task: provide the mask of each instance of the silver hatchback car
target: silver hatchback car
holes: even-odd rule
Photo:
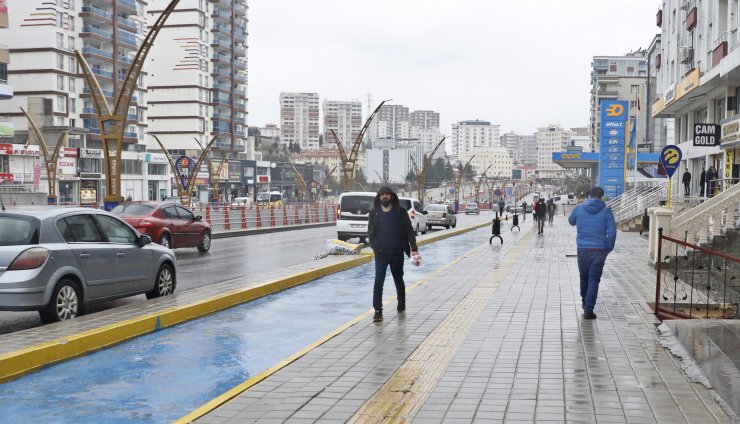
[[[173,294],[176,284],[176,259],[173,251],[151,242],[148,236],[140,234],[124,221],[104,211],[86,208],[59,208],[49,207],[44,209],[0,211],[0,310],[11,311],[37,310],[45,323],[70,319],[83,313],[87,304],[145,293],[148,299]]]

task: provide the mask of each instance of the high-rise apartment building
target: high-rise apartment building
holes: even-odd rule
[[[425,110],[417,110],[409,114],[409,124],[411,128],[426,129],[435,128],[439,129],[439,113],[433,111]]]
[[[359,136],[363,124],[362,117],[362,103],[359,101],[343,101],[325,100],[323,103],[323,131],[325,147],[331,149],[336,149],[336,143],[331,134],[331,130],[335,131],[338,138],[345,150],[349,151],[352,147]]]
[[[34,1],[11,0],[8,5],[14,11],[9,20],[8,36],[0,37],[9,46],[10,54],[7,77],[16,90],[12,101],[0,103],[0,114],[8,116],[17,128],[26,129],[28,125],[19,108],[28,108],[33,98],[45,99],[44,107],[37,110],[45,127],[72,128],[73,135],[82,126],[87,132],[86,139],[75,136],[70,137],[70,144],[75,147],[102,148],[99,127],[90,91],[80,73],[74,51],[80,50],[98,81],[105,96],[112,108],[115,96],[121,90],[125,76],[146,30],[145,11],[147,2],[132,0],[97,0],[81,1],[63,0],[45,3]],[[147,75],[145,68],[135,88],[124,131],[124,150],[143,150],[147,106],[144,95]]]
[[[537,167],[539,178],[564,178],[564,168],[552,161],[552,153],[565,151],[571,140],[571,131],[562,128],[559,124],[552,124],[548,126],[539,128],[536,134],[537,142]]]
[[[7,70],[7,66],[10,60],[9,51],[4,44],[0,44],[0,100],[12,98],[13,94],[12,86],[8,84]],[[8,28],[9,21],[8,16],[8,8],[5,0],[0,0],[0,28]]]
[[[319,94],[313,93],[280,92],[280,120],[281,118],[280,131],[281,143],[285,145],[293,144],[300,146],[300,150],[315,150],[319,149]]]
[[[244,152],[246,148],[247,130],[247,40],[248,8],[246,0],[215,1],[195,0],[182,0],[166,22],[151,50],[145,69],[149,74],[148,84],[149,125],[148,132],[158,136],[168,150],[200,150],[193,139],[198,139],[202,145],[206,145],[214,135],[222,134],[213,147],[217,155]],[[158,18],[171,0],[150,0],[148,13],[150,26]],[[149,148],[159,150],[159,146],[153,140],[149,140]]]
[[[376,115],[372,124],[374,130],[371,139],[374,140],[380,138],[402,139],[409,138],[409,108],[401,105],[392,105],[384,104]]]
[[[580,149],[584,152],[590,152],[590,142],[589,127],[577,127],[570,129],[571,135],[571,139],[569,144],[569,148]]]
[[[474,149],[478,147],[489,148],[498,146],[500,142],[500,126],[489,122],[477,120],[462,121],[452,125],[451,144],[452,149],[451,154],[455,160],[462,161],[467,161],[474,153]]]
[[[646,50],[638,50],[622,56],[594,56],[592,63],[591,81],[592,85],[590,105],[590,130],[592,151],[599,151],[601,100],[617,100],[629,102],[629,108],[630,126],[636,118],[638,128],[645,128],[647,115],[646,108],[642,108],[638,113],[638,104],[644,105],[646,101],[646,90],[648,81],[647,54]],[[637,144],[643,144],[645,140],[645,132],[640,132],[637,136]]]

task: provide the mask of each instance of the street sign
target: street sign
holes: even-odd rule
[[[494,195],[496,196],[500,196],[502,193],[500,189],[495,189],[494,191]]]
[[[710,147],[719,145],[721,130],[721,126],[712,124],[700,124],[694,124],[694,133],[693,146],[706,146]]]
[[[668,145],[663,148],[660,155],[660,159],[669,178],[671,178],[674,173],[678,169],[682,155],[681,149],[674,145]]]

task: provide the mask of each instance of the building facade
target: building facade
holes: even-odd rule
[[[319,149],[319,94],[313,93],[280,92],[280,134],[281,144],[288,146],[291,144],[300,146],[301,151]]]
[[[0,46],[0,100],[8,99],[14,96],[12,87],[8,82],[7,69],[10,59],[9,50],[4,46]],[[9,25],[7,0],[0,0],[0,29],[7,29]]]
[[[486,176],[492,178],[497,178],[504,180],[511,178],[513,165],[512,160],[506,148],[502,147],[481,147],[473,149],[473,157],[471,164],[475,170],[477,175],[480,176],[485,172]]]
[[[559,165],[553,162],[552,157],[554,152],[561,152],[566,150],[571,141],[571,131],[562,128],[559,124],[552,124],[546,127],[540,127],[536,133],[537,141],[537,169],[539,178],[560,179],[565,178],[565,170]]]
[[[246,0],[234,0],[227,2],[213,2],[202,0],[182,0],[168,19],[151,49],[145,70],[149,73],[148,85],[149,125],[148,132],[158,137],[168,150],[200,150],[196,138],[204,147],[215,135],[221,135],[213,146],[214,155],[219,157],[230,153],[234,156],[245,151],[247,134],[247,56],[247,37],[248,9]],[[150,26],[160,15],[171,0],[150,0],[148,12]],[[150,150],[160,150],[159,145],[151,138],[148,145]]]
[[[326,146],[324,147],[333,149],[337,148],[336,143],[330,132],[333,130],[346,151],[350,151],[359,136],[363,124],[362,117],[362,103],[359,101],[344,101],[324,100],[323,105],[323,133]]]
[[[496,147],[500,142],[500,126],[489,122],[475,119],[475,120],[462,121],[452,125],[451,138],[451,155],[453,160],[466,161],[472,155],[475,148],[485,148]]]
[[[656,68],[656,98],[650,107],[653,118],[670,118],[674,119],[673,138],[683,154],[682,165],[675,174],[681,175],[687,168],[693,176],[691,195],[699,194],[698,180],[701,172],[711,167],[717,172],[718,180],[714,187],[718,190],[736,182],[740,175],[740,111],[738,104],[740,93],[740,50],[738,46],[738,18],[740,11],[738,2],[694,1],[664,0],[656,16],[656,23],[661,29],[661,39],[652,65]],[[695,145],[694,140],[697,124],[720,125],[720,145],[710,146],[705,144]]]

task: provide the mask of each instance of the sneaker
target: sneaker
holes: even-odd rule
[[[597,317],[597,315],[592,311],[585,311],[583,315],[583,319],[589,320],[596,319]]]
[[[405,302],[399,302],[397,308],[397,312],[403,312],[407,309],[406,308]]]
[[[383,316],[382,311],[376,311],[373,318],[373,322],[379,322],[383,321]]]

